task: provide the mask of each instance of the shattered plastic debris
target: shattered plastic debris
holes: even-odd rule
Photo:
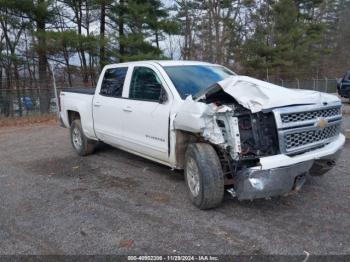
[[[216,121],[216,116],[214,115],[210,115],[203,117],[203,118],[205,125],[205,126],[202,132],[202,136],[207,140],[214,144],[221,144],[225,143],[225,140],[222,134],[222,132]]]

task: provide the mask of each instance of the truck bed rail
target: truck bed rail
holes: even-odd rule
[[[66,92],[79,93],[81,94],[94,95],[95,91],[95,88],[64,88],[66,89],[61,89],[61,91]]]

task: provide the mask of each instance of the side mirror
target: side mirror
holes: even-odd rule
[[[159,103],[162,104],[166,102],[167,100],[167,95],[165,90],[163,89],[165,88],[161,88],[160,93],[159,99]]]

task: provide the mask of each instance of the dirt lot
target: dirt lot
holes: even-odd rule
[[[68,130],[52,124],[27,127],[5,128],[0,130],[0,254],[180,254],[297,254],[302,255],[304,250],[312,254],[350,254],[350,177],[349,164],[350,142],[347,143],[337,167],[325,177],[311,177],[300,193],[290,196],[267,200],[240,202],[227,196],[222,206],[215,210],[201,211],[192,206],[187,197],[182,173],[107,146],[101,147],[96,154],[83,158],[76,156],[69,143]]]

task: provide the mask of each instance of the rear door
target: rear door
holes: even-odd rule
[[[122,67],[106,68],[99,92],[95,94],[93,105],[93,110],[94,126],[95,132],[98,138],[107,143],[114,145],[119,145],[122,134],[122,118],[125,99],[122,98],[126,76],[127,76],[128,69],[127,65]]]
[[[128,93],[128,99],[125,100],[122,117],[123,125],[123,137],[127,144],[128,148],[136,152],[164,161],[168,161],[169,157],[169,117],[172,98],[164,80],[155,67],[151,66],[133,66]]]

